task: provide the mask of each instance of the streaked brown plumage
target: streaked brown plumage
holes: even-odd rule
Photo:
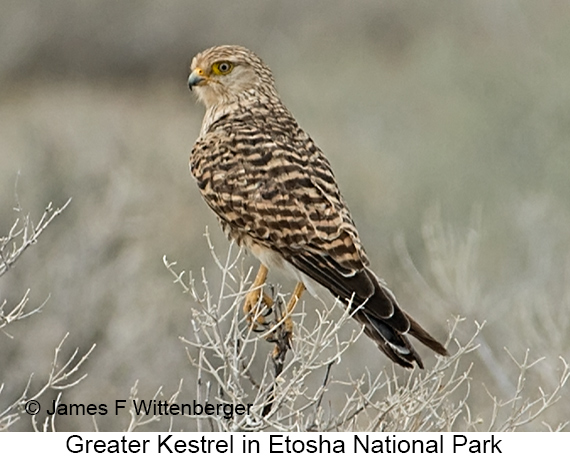
[[[447,356],[447,350],[400,308],[393,294],[368,267],[369,262],[360,241],[357,230],[338,187],[329,162],[310,137],[301,129],[292,115],[282,103],[276,91],[271,71],[254,53],[240,46],[219,46],[203,51],[192,60],[189,84],[206,108],[202,129],[191,154],[190,167],[205,200],[217,215],[225,232],[239,243],[246,246],[265,266],[283,269],[313,292],[312,283],[319,283],[347,303],[352,300],[353,308],[364,304],[353,316],[364,326],[365,332],[391,360],[405,367],[412,367],[414,362],[423,368],[422,360],[405,335],[410,334],[439,354]]]

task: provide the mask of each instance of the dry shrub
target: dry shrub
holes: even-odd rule
[[[210,244],[211,251],[222,277],[221,285],[213,291],[204,270],[199,281],[190,274],[176,270],[176,263],[164,259],[164,263],[193,303],[193,335],[182,340],[188,347],[188,358],[198,373],[196,397],[200,402],[242,404],[252,404],[252,415],[228,419],[218,416],[192,416],[194,423],[190,429],[204,431],[253,431],[262,430],[297,431],[450,431],[454,430],[481,431],[514,431],[529,425],[534,427],[538,419],[559,400],[570,373],[567,363],[561,358],[561,370],[555,386],[549,391],[527,385],[525,381],[530,371],[538,370],[541,360],[531,361],[528,350],[522,362],[511,356],[516,375],[514,394],[505,400],[489,393],[484,404],[472,391],[476,389],[485,391],[485,386],[473,384],[472,372],[482,368],[469,359],[470,354],[478,351],[484,338],[484,325],[477,324],[474,332],[467,340],[455,338],[464,319],[457,318],[451,323],[448,342],[452,355],[447,358],[437,357],[436,363],[427,369],[408,372],[398,369],[353,378],[349,373],[343,374],[343,358],[346,350],[363,333],[355,330],[344,337],[338,336],[351,316],[347,307],[321,300],[322,308],[315,311],[316,318],[311,320],[303,307],[294,312],[295,327],[293,344],[281,373],[274,379],[270,344],[250,328],[241,310],[251,279],[251,269],[244,273],[239,264],[241,252],[231,247],[224,259],[218,257]],[[287,297],[273,289],[275,303],[284,303]],[[561,430],[565,424],[545,425],[550,430]],[[282,321],[278,317],[270,333],[276,330]],[[267,414],[268,402],[272,407]]]
[[[26,413],[37,410],[35,402],[42,398],[47,391],[52,390],[61,392],[75,386],[85,378],[88,374],[78,375],[80,368],[94,349],[95,344],[83,355],[79,357],[79,349],[75,349],[71,356],[62,360],[61,355],[62,348],[67,338],[67,333],[56,348],[50,370],[41,387],[32,391],[31,384],[33,373],[23,382],[22,392],[19,397],[8,401],[7,405],[0,408],[0,431],[6,431]],[[28,248],[37,242],[42,233],[56,217],[60,215],[72,200],[68,200],[62,207],[55,208],[49,202],[38,222],[34,223],[28,214],[20,218],[16,218],[7,235],[0,237],[0,276],[4,275],[11,268]],[[0,306],[0,328],[6,337],[12,337],[7,331],[8,327],[14,323],[38,314],[46,304],[47,300],[35,308],[29,309],[29,288],[17,305],[9,305],[5,299]],[[35,415],[30,414],[34,430],[55,430],[55,416],[45,420],[41,425],[37,423]],[[19,213],[24,213],[18,204],[14,210]],[[0,395],[5,385],[0,382]],[[62,396],[60,392],[58,399]]]
[[[404,371],[398,368],[373,373],[368,369],[361,375],[353,377],[346,367],[347,351],[363,333],[355,327],[349,309],[332,300],[319,299],[320,308],[309,312],[301,301],[293,315],[295,324],[293,343],[277,376],[270,345],[263,337],[279,330],[284,317],[281,310],[287,298],[277,286],[267,287],[275,301],[273,327],[264,334],[253,332],[242,312],[242,304],[251,284],[252,270],[243,268],[241,251],[231,246],[223,259],[218,256],[208,238],[210,249],[222,280],[214,287],[203,269],[198,281],[192,274],[177,270],[176,263],[164,259],[164,264],[190,299],[193,312],[192,335],[181,339],[187,347],[189,361],[197,373],[195,399],[197,403],[251,404],[251,414],[227,418],[222,415],[197,415],[182,417],[176,428],[191,431],[382,431],[386,432],[431,431],[501,431],[536,430],[540,421],[547,430],[563,430],[565,423],[551,425],[544,422],[545,415],[560,399],[570,374],[568,364],[561,358],[560,369],[553,386],[544,389],[528,382],[533,373],[542,371],[544,360],[531,360],[529,349],[519,361],[506,349],[512,365],[496,375],[514,386],[512,395],[502,398],[473,380],[473,373],[494,368],[484,356],[472,357],[488,345],[483,325],[475,324],[475,330],[466,338],[465,319],[456,318],[451,322],[447,344],[453,354],[447,358],[437,357],[437,361],[425,370]],[[473,256],[477,251],[472,234],[463,240],[447,241],[441,228],[436,224],[425,230],[428,247],[434,266],[438,292],[408,264],[416,283],[436,300],[450,300],[471,302],[471,294],[457,295],[456,285],[477,294],[475,283],[469,279]],[[22,381],[22,394],[15,399],[0,399],[7,405],[0,407],[0,430],[7,430],[24,415],[27,402],[40,399],[49,390],[60,391],[55,404],[61,400],[61,391],[72,388],[88,375],[78,373],[94,346],[81,356],[76,349],[70,357],[60,360],[65,337],[56,348],[51,368],[41,388],[31,391],[30,378]],[[0,275],[4,274],[67,206],[54,209],[50,203],[36,225],[28,216],[15,222],[7,235],[0,238]],[[173,418],[138,412],[131,406],[124,430],[175,428]],[[28,311],[28,292],[17,304],[10,306],[4,301],[0,309],[0,327],[5,335],[8,326],[36,314],[46,303]],[[38,423],[32,414],[30,418],[34,430],[56,430],[55,416]],[[152,399],[175,403],[181,399],[182,380],[178,390],[167,398],[160,387]],[[131,389],[129,400],[138,400],[138,382]],[[448,259],[456,259],[456,271],[445,266]]]

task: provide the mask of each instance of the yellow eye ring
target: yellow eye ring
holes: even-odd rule
[[[225,75],[231,72],[233,68],[233,64],[231,62],[225,61],[220,61],[222,62],[217,62],[212,65],[212,71],[214,74],[221,75]]]

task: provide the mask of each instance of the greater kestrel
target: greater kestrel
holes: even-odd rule
[[[261,292],[269,267],[282,269],[299,282],[287,307],[290,312],[306,287],[314,294],[314,283],[320,284],[355,309],[354,318],[364,326],[364,331],[390,359],[402,366],[411,368],[414,362],[423,368],[422,360],[407,338],[408,333],[439,354],[447,356],[447,350],[405,312],[401,310],[393,294],[368,266],[369,262],[349,211],[339,189],[329,161],[280,100],[271,71],[256,54],[241,46],[218,46],[206,50],[193,57],[188,83],[206,109],[200,134],[191,153],[190,167],[205,201],[217,215],[226,234],[249,249],[260,261],[261,265],[251,291],[246,298],[246,311],[250,311],[262,300],[270,300]]]

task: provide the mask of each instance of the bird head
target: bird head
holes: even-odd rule
[[[188,82],[189,88],[195,91],[199,100],[208,108],[215,105],[221,105],[233,102],[247,96],[253,96],[267,92],[275,94],[274,81],[270,69],[252,52],[241,46],[226,45],[210,48],[196,55],[192,60]]]

